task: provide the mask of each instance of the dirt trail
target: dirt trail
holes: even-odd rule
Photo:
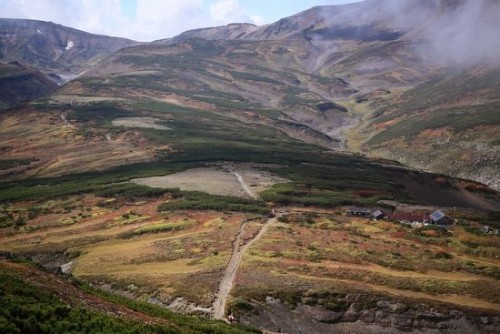
[[[233,172],[233,173],[236,177],[238,181],[238,182],[246,193],[252,198],[255,199],[257,199],[257,195],[250,189],[243,179],[243,178],[240,173],[236,172]]]
[[[222,279],[219,284],[219,288],[216,295],[216,298],[213,304],[213,317],[217,319],[224,319],[225,311],[225,305],[230,292],[239,266],[243,255],[246,251],[255,241],[259,240],[268,229],[270,225],[276,222],[277,218],[274,217],[269,219],[261,228],[259,232],[249,241],[245,244],[241,246],[241,237],[245,229],[249,222],[246,222],[241,225],[233,245],[233,252],[224,272]]]
[[[60,112],[59,116],[62,121],[63,121],[65,125],[70,125],[70,124],[67,119],[65,114],[63,113],[65,112]]]

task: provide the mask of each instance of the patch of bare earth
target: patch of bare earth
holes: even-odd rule
[[[160,124],[155,123],[161,120],[151,117],[123,117],[112,120],[112,124],[115,126],[119,126],[135,128],[150,128],[158,130],[171,130],[170,128]]]
[[[250,164],[228,164],[222,163],[216,166],[191,169],[181,172],[164,176],[135,179],[131,181],[141,185],[159,188],[177,188],[188,191],[200,191],[216,195],[221,195],[256,198],[259,192],[268,188],[276,183],[287,182],[287,180],[258,169]]]
[[[83,104],[95,102],[110,101],[125,101],[125,99],[117,97],[109,96],[86,96],[70,94],[65,95],[55,95],[51,97],[51,102],[62,104],[66,103],[71,104]]]

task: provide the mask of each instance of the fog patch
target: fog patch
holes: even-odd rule
[[[74,46],[75,45],[73,41],[69,40],[68,39],[65,49],[67,51],[71,50]]]
[[[323,8],[321,13],[329,27],[329,34],[351,35],[355,30],[357,39],[379,40],[386,41],[398,39],[411,41],[414,46],[412,50],[424,63],[445,66],[456,66],[465,67],[477,65],[500,65],[500,0],[366,0],[365,2],[341,6],[328,6]],[[370,26],[371,31],[362,28]],[[344,29],[338,28],[344,25]]]
[[[451,65],[500,64],[500,2],[496,2],[489,0],[475,0],[473,1],[467,1],[442,19],[434,24],[428,32],[429,36],[430,44],[428,48],[428,56],[436,61]]]
[[[415,51],[425,61],[447,66],[470,66],[482,64],[500,64],[500,1],[493,0],[383,0],[380,2],[384,9],[392,18],[395,28],[411,33],[410,37],[421,41]]]

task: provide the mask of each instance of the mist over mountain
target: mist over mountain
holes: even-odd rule
[[[475,1],[457,0],[446,1],[442,0],[428,0],[424,1],[406,0],[371,0],[370,2],[379,2],[385,12],[389,13],[399,29],[416,32],[411,38],[422,38],[422,45],[417,51],[425,61],[435,62],[442,65],[459,66],[468,66],[486,64],[500,64],[499,56],[500,50],[500,39],[498,35],[500,28],[500,2],[495,0],[479,0]]]
[[[225,27],[205,28],[188,31],[176,37],[163,41],[177,41],[194,37],[210,39],[268,40],[285,39],[295,40],[304,38],[313,41],[324,40],[395,40],[400,39],[415,43],[414,52],[420,56],[423,61],[442,66],[470,66],[484,64],[499,64],[500,40],[497,35],[500,30],[500,3],[495,0],[480,0],[476,1],[456,0],[367,0],[363,2],[345,5],[316,7],[293,16],[279,20],[278,22],[259,27],[247,24],[233,24]]]

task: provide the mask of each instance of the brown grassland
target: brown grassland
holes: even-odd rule
[[[318,289],[330,289],[334,291],[362,291],[489,310],[500,311],[500,294],[497,288],[500,272],[499,250],[500,236],[474,234],[461,225],[453,225],[448,233],[435,229],[413,229],[388,221],[374,221],[342,215],[341,210],[315,210],[311,208],[309,212],[295,213],[272,225],[264,235],[247,250],[239,267],[231,297],[259,300],[268,293],[301,292]],[[107,199],[86,195],[42,202],[25,202],[3,205],[3,210],[19,214],[34,206],[44,209],[42,214],[27,221],[23,227],[2,229],[2,250],[28,254],[44,254],[61,259],[59,265],[71,261],[73,275],[92,283],[141,300],[153,298],[167,304],[179,297],[197,305],[208,308],[213,301],[221,276],[233,250],[233,243],[242,223],[251,220],[242,239],[248,240],[259,231],[259,225],[266,220],[249,214],[209,211],[183,211],[159,213],[156,208],[168,198],[152,198],[136,203],[127,202],[122,199]]]

